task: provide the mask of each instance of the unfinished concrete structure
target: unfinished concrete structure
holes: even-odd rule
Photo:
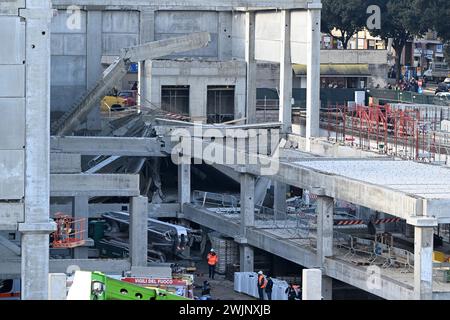
[[[13,59],[10,52],[0,52],[4,59],[0,68],[9,69],[8,78],[0,81],[0,102],[8,110],[2,128],[10,128],[3,134],[11,139],[1,141],[0,161],[6,169],[2,173],[0,229],[22,232],[20,247],[2,238],[0,269],[2,277],[22,276],[22,299],[47,299],[47,272],[67,272],[74,265],[85,269],[116,273],[147,265],[147,233],[143,226],[147,216],[185,219],[232,237],[239,245],[241,271],[254,271],[255,247],[308,268],[322,269],[322,297],[331,298],[331,277],[388,299],[449,299],[450,287],[433,278],[433,228],[439,223],[448,223],[450,216],[448,208],[448,169],[382,159],[354,160],[347,157],[367,158],[372,154],[330,144],[314,137],[319,137],[320,1],[209,1],[206,6],[201,0],[181,1],[122,1],[78,0],[74,2],[81,7],[81,29],[66,30],[60,13],[53,24],[55,35],[53,47],[55,77],[53,99],[63,101],[55,92],[62,88],[75,97],[93,84],[102,71],[101,62],[119,54],[121,48],[192,31],[209,31],[213,42],[207,48],[163,60],[140,61],[141,107],[161,102],[163,87],[190,86],[188,115],[194,120],[206,121],[208,117],[207,86],[234,86],[234,119],[245,118],[248,124],[240,127],[223,125],[213,127],[221,132],[231,129],[281,129],[287,142],[297,150],[281,145],[281,159],[268,159],[276,162],[277,172],[265,173],[261,165],[229,165],[220,168],[241,185],[239,212],[224,214],[192,202],[192,164],[178,165],[178,198],[176,203],[150,203],[142,195],[138,172],[108,174],[82,171],[82,156],[104,156],[117,157],[158,158],[170,157],[175,144],[170,133],[177,128],[195,130],[190,123],[160,120],[154,126],[158,136],[100,137],[49,137],[50,32],[50,2],[19,0],[0,5],[0,20],[17,38],[6,38],[17,51]],[[414,273],[403,273],[396,269],[382,268],[374,286],[370,267],[354,265],[351,260],[362,241],[355,236],[339,234],[333,223],[335,200],[342,200],[404,219],[415,231],[414,255],[403,251],[405,269],[413,268]],[[130,259],[98,260],[88,258],[86,246],[75,248],[72,259],[48,259],[48,234],[55,228],[48,215],[59,207],[77,217],[98,217],[103,211],[130,211]],[[273,124],[256,125],[256,61],[280,62],[280,122]],[[308,105],[305,138],[291,135],[292,62],[308,65]],[[301,221],[291,219],[287,211],[286,190],[291,185],[317,195],[316,223],[311,222],[307,235],[302,234]],[[273,218],[262,217],[256,202],[261,176],[276,182]],[[124,209],[122,203],[88,203],[93,197],[119,197],[131,199]],[[201,15],[200,24],[179,29],[173,26],[184,14],[189,22]],[[54,0],[52,7],[64,12],[74,1]],[[16,76],[24,86],[8,87],[10,74]],[[49,198],[70,198],[61,205],[56,200],[50,209]],[[193,137],[200,145],[210,143],[211,138]],[[64,64],[80,76],[73,78],[71,72],[58,69]],[[155,117],[151,114],[138,125],[145,126]],[[72,49],[74,39],[87,45]],[[127,129],[123,127],[111,131],[113,136]],[[387,176],[385,172],[396,172],[397,176]],[[7,123],[18,123],[13,129]],[[26,18],[24,23],[16,13]]]

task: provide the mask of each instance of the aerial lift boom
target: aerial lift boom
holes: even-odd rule
[[[87,116],[94,107],[99,104],[101,100],[127,73],[131,64],[141,61],[154,59],[181,52],[189,51],[205,47],[208,45],[211,39],[209,33],[194,33],[189,35],[152,42],[123,49],[120,57],[103,72],[102,76],[92,88],[88,90],[84,96],[66,113],[52,125],[52,134],[61,136],[71,134],[79,125],[85,121]]]

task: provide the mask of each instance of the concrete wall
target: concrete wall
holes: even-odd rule
[[[177,86],[190,85],[190,115],[193,119],[204,121],[206,117],[207,107],[207,86],[235,85],[235,118],[239,118],[243,117],[245,106],[245,63],[237,61],[218,62],[204,61],[179,61],[162,60],[156,61],[146,62],[146,70],[148,87],[146,88],[148,96],[152,102],[158,106],[161,106],[161,86]]]
[[[281,12],[260,12],[256,14],[256,46],[255,50],[256,60],[272,62],[279,62],[281,50]],[[306,35],[307,11],[292,11],[291,14],[291,53],[293,63],[302,64],[306,64],[307,40]],[[233,38],[232,51],[233,57],[239,59],[244,59],[245,55],[245,30],[246,18],[244,13],[234,13],[232,23],[233,23],[232,40]]]
[[[5,6],[1,5],[2,9],[0,13],[14,13],[16,16],[0,16],[0,40],[2,44],[0,48],[0,109],[2,113],[0,121],[0,200],[19,201],[24,198],[24,188],[25,168],[24,164],[25,154],[24,150],[25,146],[25,33],[25,24],[17,15],[17,7],[23,5],[23,1],[14,1]],[[23,222],[23,206],[13,202],[1,205],[0,228],[13,228],[18,219]]]
[[[80,11],[78,15],[72,11],[58,10],[57,15],[52,18],[51,33],[51,104],[52,112],[62,113],[66,111],[85,93],[88,88],[92,87],[99,78],[106,67],[101,64],[102,56],[119,56],[121,48],[138,44],[139,38],[139,11]],[[87,129],[98,130],[100,125],[99,110],[94,110],[88,117]]]
[[[348,64],[387,64],[387,50],[321,50],[321,64],[333,63]]]
[[[180,11],[161,11],[156,13],[155,22],[155,39],[158,40],[184,35],[196,32],[209,32],[211,35],[211,42],[208,47],[185,53],[180,53],[172,56],[175,57],[206,57],[217,58],[219,46],[218,44],[219,34],[218,36],[219,13],[217,12]]]
[[[62,10],[58,10],[57,15],[53,17],[51,27],[51,105],[52,111],[65,111],[86,91],[86,70],[87,54],[86,50],[87,46],[86,40],[86,12],[80,11],[79,20],[75,21],[70,20],[72,14]]]

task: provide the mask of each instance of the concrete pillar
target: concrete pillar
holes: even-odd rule
[[[281,43],[280,80],[279,101],[280,105],[279,112],[279,120],[282,124],[282,133],[292,133],[292,95],[293,75],[291,53],[291,12],[288,10],[282,10],[281,15]]]
[[[83,235],[85,240],[87,237],[88,228],[89,208],[89,197],[83,196],[78,196],[73,198],[72,207],[72,211],[74,219],[75,220],[85,219],[84,228],[85,226],[85,232]],[[74,259],[88,259],[88,253],[89,247],[80,247],[74,248]]]
[[[86,35],[87,39],[86,72],[87,72],[86,81],[87,90],[94,86],[100,77],[103,71],[103,68],[101,64],[102,52],[102,45],[98,45],[102,43],[102,11],[87,10],[87,18]],[[87,118],[87,130],[101,130],[101,121],[100,108],[94,108],[89,114]]]
[[[49,281],[48,285],[49,295],[48,300],[66,300],[67,296],[67,278],[66,274],[62,273],[53,273],[48,275],[48,281]]]
[[[241,213],[240,211],[241,219],[241,236],[245,238],[246,236],[246,231],[247,227],[251,227],[255,225],[254,224],[255,218],[254,219],[255,205],[254,201],[255,195],[255,177],[252,175],[243,173],[241,176],[241,186],[240,207]]]
[[[254,270],[254,251],[253,247],[250,246],[245,244],[241,244],[240,247],[240,272],[253,272]]]
[[[285,220],[287,217],[287,204],[286,199],[287,189],[287,185],[284,183],[275,180],[274,185],[274,211],[275,219],[278,220]]]
[[[246,117],[246,79],[244,78],[239,78],[236,80],[235,91],[235,108],[234,113],[235,119],[241,119]]]
[[[52,16],[50,0],[28,0],[25,9],[19,9],[19,16],[25,18],[25,57],[26,78],[25,83],[26,107],[25,156],[24,223],[19,224],[18,231],[22,233],[21,246],[21,299],[26,300],[48,300],[49,240],[49,233],[56,229],[54,223],[49,223],[50,174],[50,166],[49,162],[50,146],[49,140],[50,124],[50,24]]]
[[[148,235],[148,229],[147,225],[148,213],[148,197],[132,197],[130,200],[130,214],[129,245],[131,264],[134,267],[147,267]]]
[[[327,276],[322,276],[322,294],[323,300],[332,300],[332,278]]]
[[[311,151],[311,138],[318,137],[320,133],[319,123],[320,115],[320,50],[321,32],[320,28],[321,24],[321,5],[320,0],[308,4],[308,20],[307,28],[308,32],[307,55],[307,108],[306,131],[306,151]]]
[[[302,278],[302,300],[322,300],[322,271],[318,269],[303,269]]]
[[[190,83],[189,104],[189,115],[192,121],[206,123],[207,119],[207,86],[206,82],[202,81],[193,81]]]
[[[246,19],[245,42],[245,60],[247,64],[247,94],[246,111],[247,123],[250,124],[256,123],[256,71],[255,48],[255,12],[246,12]]]
[[[331,257],[333,254],[333,225],[334,221],[333,216],[334,206],[334,202],[333,198],[328,197],[324,196],[318,196],[317,201],[317,206],[316,210],[317,216],[317,265],[323,268],[325,259],[325,257]]]
[[[183,205],[191,202],[191,165],[182,163],[178,165],[178,200],[180,204],[180,211],[183,212]]]
[[[433,236],[434,232],[432,227],[419,227],[415,226],[414,251],[414,288],[415,298],[418,300],[432,300],[432,288],[433,262],[432,258],[433,250]]]
[[[150,42],[155,40],[155,10],[151,7],[140,7],[140,27],[139,34],[140,44]],[[137,102],[139,106],[143,105],[146,106],[151,98],[148,94],[151,89],[146,87],[151,84],[146,80],[149,80],[151,75],[146,73],[145,61],[140,61],[138,67],[138,78],[139,82],[138,91],[138,100]]]

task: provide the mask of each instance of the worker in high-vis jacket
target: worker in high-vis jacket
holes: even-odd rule
[[[217,264],[218,260],[218,257],[214,249],[211,249],[207,256],[207,261],[209,268],[209,279],[214,279],[215,272],[215,268]]]
[[[267,284],[267,280],[265,276],[262,271],[259,271],[258,274],[258,279],[257,283],[259,298],[259,300],[264,300],[264,289],[265,289]]]

